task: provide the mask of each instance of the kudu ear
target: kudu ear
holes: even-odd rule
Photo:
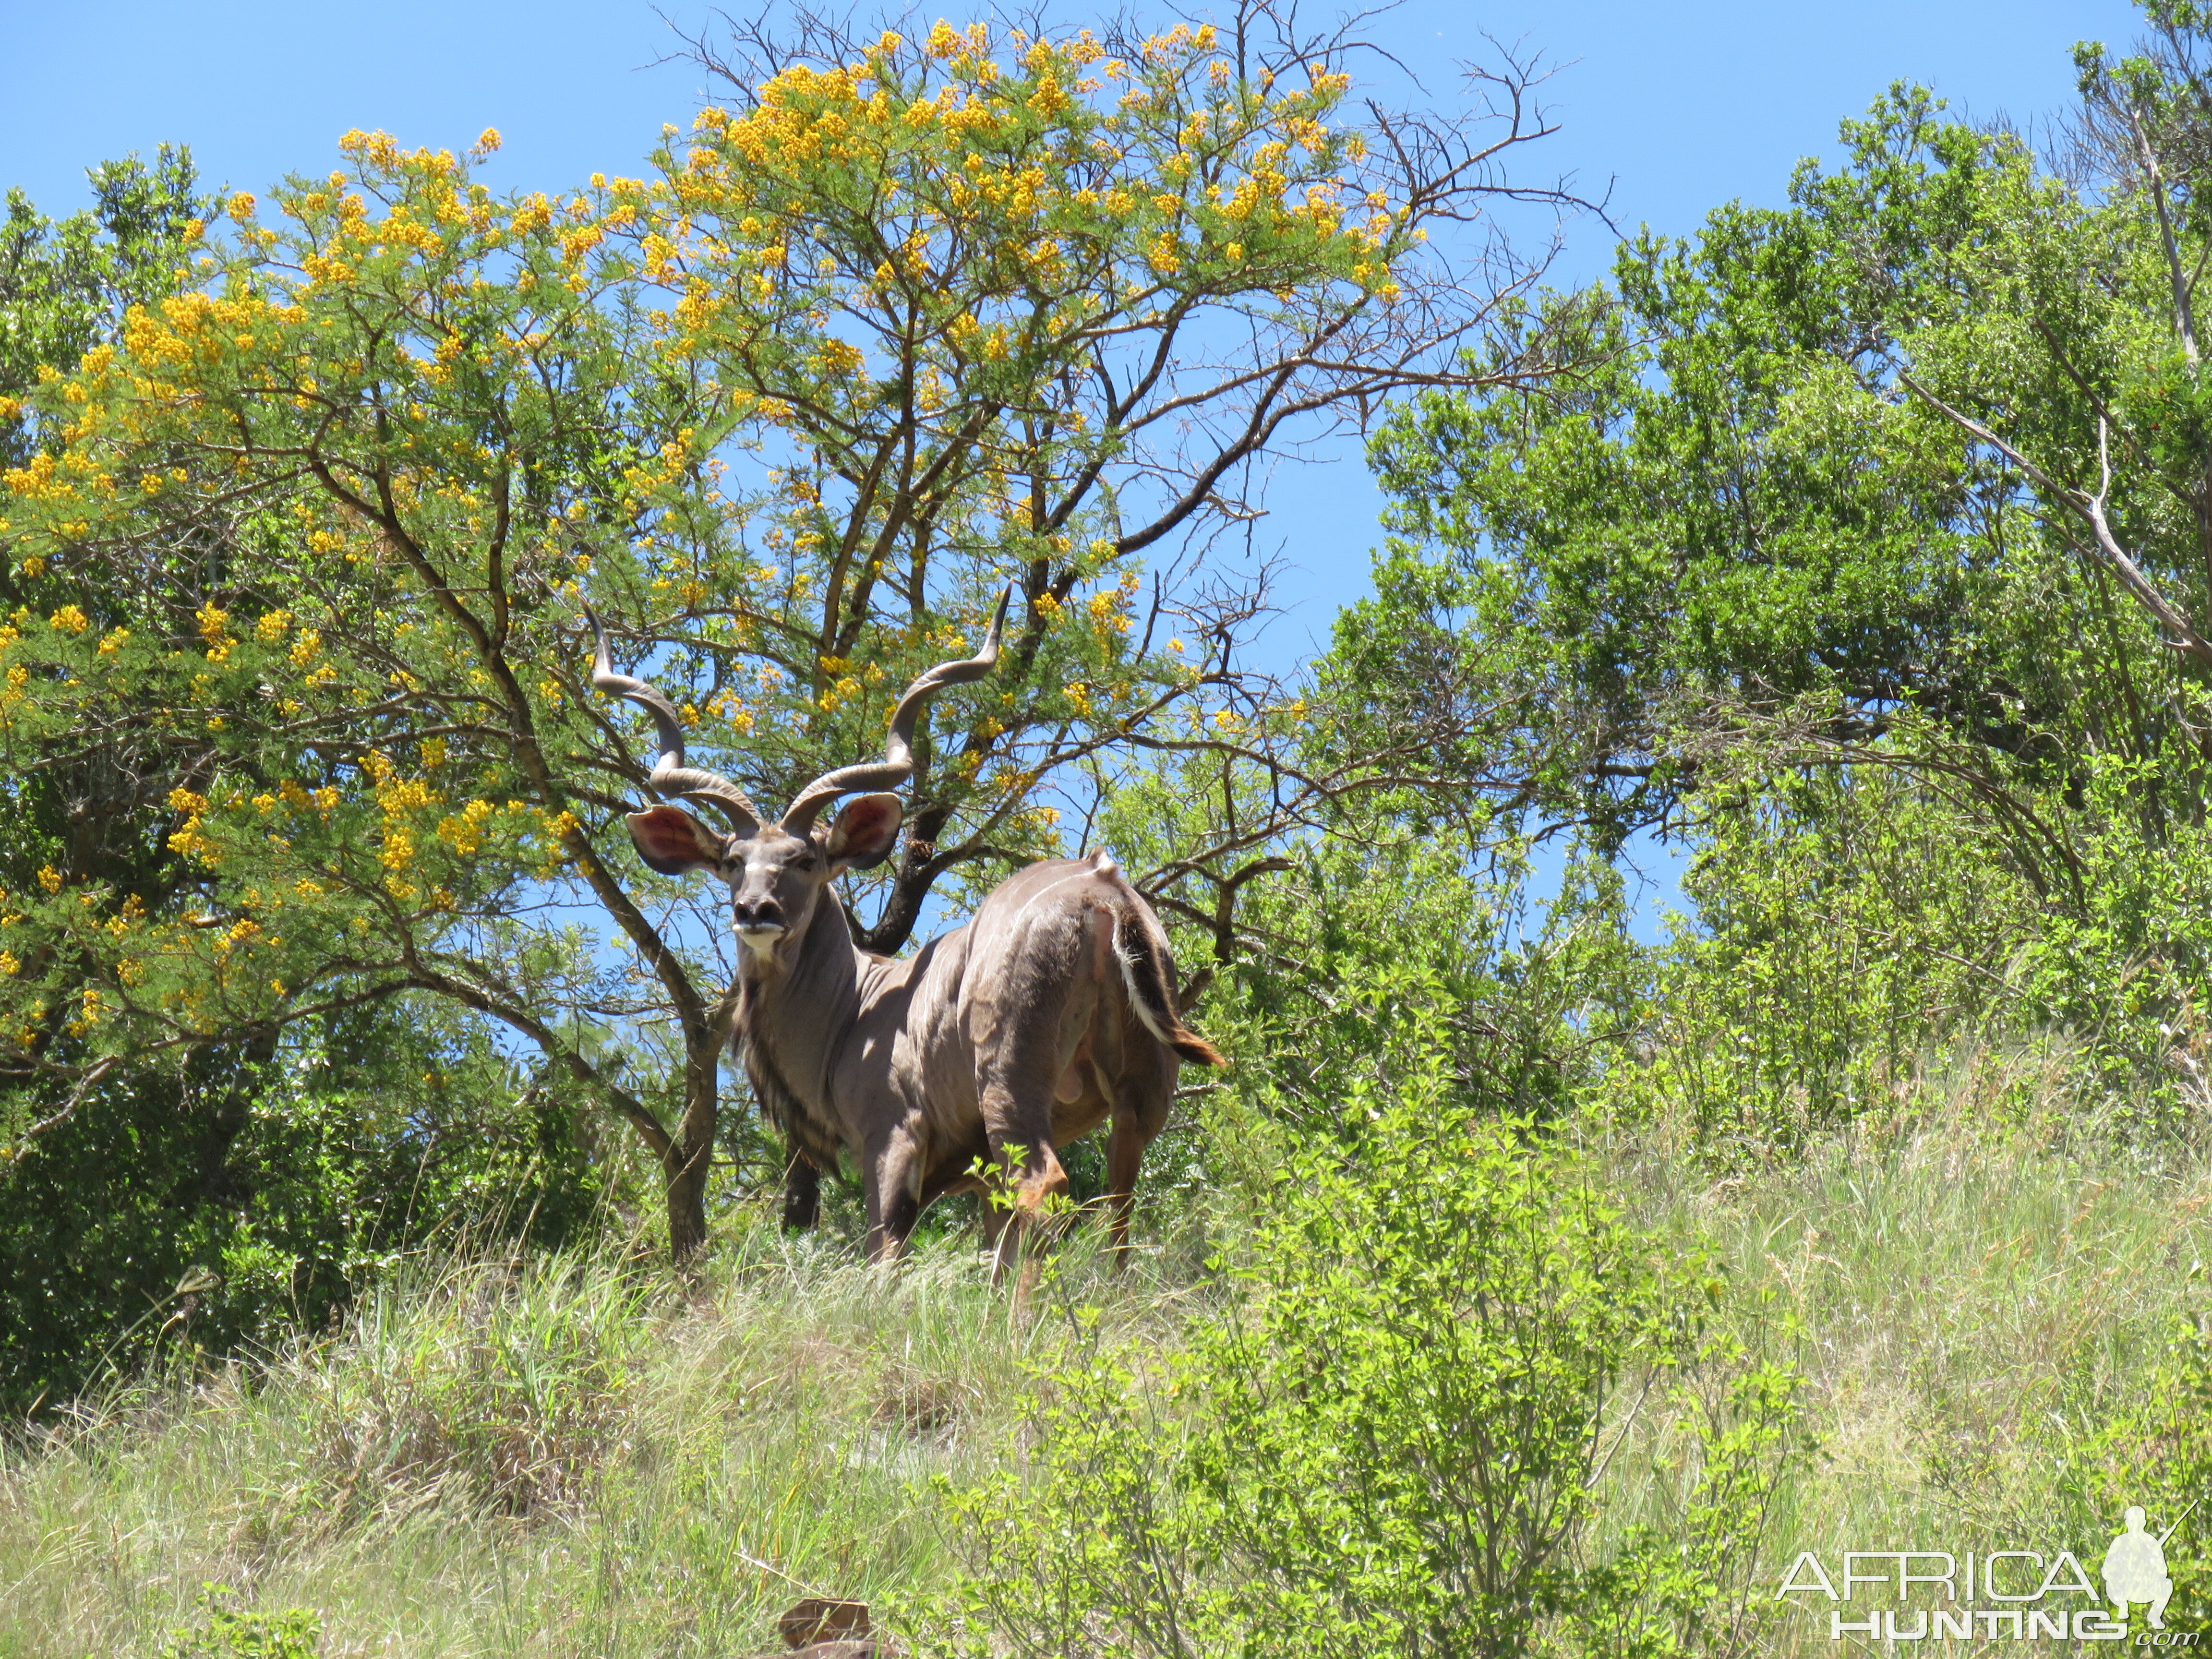
[[[702,867],[718,865],[725,851],[725,838],[675,805],[664,804],[627,816],[628,825],[640,855],[650,867],[665,875],[682,875]]]
[[[841,809],[826,837],[824,849],[830,860],[842,867],[867,869],[880,864],[892,852],[902,818],[902,805],[896,794],[867,793],[853,798]]]

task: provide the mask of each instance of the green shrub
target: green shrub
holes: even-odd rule
[[[1978,838],[1973,817],[1907,776],[1874,765],[1854,770],[1758,766],[1714,781],[1700,811],[1698,854],[1683,884],[1698,920],[1681,920],[1656,980],[1644,1060],[1614,1068],[1605,1090],[1616,1113],[1678,1116],[1705,1142],[1786,1147],[1891,1104],[1924,1053],[2018,998],[2004,977],[2009,959],[2033,936],[2033,896]]]
[[[602,1192],[621,1172],[602,1159],[574,1104],[518,1078],[482,1032],[430,1005],[404,1000],[295,1030],[283,1046],[259,1054],[210,1048],[170,1065],[120,1067],[60,1123],[0,1164],[0,1412],[58,1407],[108,1376],[134,1372],[161,1352],[250,1352],[271,1347],[294,1329],[320,1328],[383,1268],[427,1243],[515,1239],[552,1248],[585,1238],[597,1227]]]
[[[1750,740],[1708,761],[1693,830],[1698,853],[1682,885],[1695,908],[1656,966],[1643,1038],[1594,1091],[1616,1118],[1679,1120],[1705,1148],[1795,1149],[1825,1130],[1906,1112],[1930,1059],[1971,1049],[2054,1055],[2069,1118],[2141,1144],[2200,1132],[2212,1043],[2202,982],[2212,951],[2212,839],[2203,826],[2149,814],[2142,769],[2094,757],[2060,782],[1968,760],[1923,723],[1900,714],[1887,741],[1856,749]],[[2000,1103],[1997,1127],[2020,1127],[2035,1091]]]
[[[1292,1157],[1233,1276],[1240,1297],[1194,1327],[1186,1353],[1165,1359],[1095,1341],[1096,1314],[1074,1313],[1069,1347],[1040,1366],[1039,1431],[1027,1480],[1014,1474],[951,1498],[968,1561],[960,1619],[939,1639],[995,1644],[1019,1655],[1157,1659],[1524,1654],[1561,1641],[1623,1654],[1666,1651],[1713,1596],[1718,1562],[1741,1553],[1740,1499],[1768,1474],[1790,1414],[1790,1382],[1783,1372],[1759,1372],[1704,1436],[1712,1462],[1692,1505],[1700,1549],[1642,1535],[1607,1563],[1587,1559],[1605,1431],[1627,1384],[1661,1389],[1698,1351],[1702,1275],[1623,1221],[1575,1157],[1453,1100],[1449,1058],[1432,1045],[1427,1062],[1395,1091],[1355,1091],[1341,1118],[1354,1142]]]
[[[2195,1316],[2177,1318],[2164,1355],[2146,1374],[2128,1378],[2125,1401],[2097,1432],[2081,1462],[2086,1473],[2081,1495],[2088,1516],[2116,1533],[2126,1506],[2142,1505],[2152,1534],[2168,1534],[2164,1554],[2174,1591],[2164,1615],[2169,1626],[2185,1631],[2212,1627],[2212,1311],[2200,1310]]]
[[[320,1633],[320,1618],[312,1610],[295,1607],[275,1613],[234,1611],[220,1604],[225,1593],[222,1586],[204,1585],[198,1603],[206,1615],[198,1630],[176,1629],[161,1648],[159,1659],[316,1659]]]

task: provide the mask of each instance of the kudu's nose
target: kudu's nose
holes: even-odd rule
[[[772,929],[781,930],[785,925],[784,913],[779,901],[771,897],[757,900],[737,899],[732,902],[736,926],[742,931]]]

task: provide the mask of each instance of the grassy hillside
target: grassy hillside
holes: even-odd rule
[[[959,1559],[941,1492],[1024,1452],[1035,1386],[1024,1363],[1048,1359],[1076,1308],[1096,1308],[1105,1332],[1164,1352],[1219,1301],[1189,1234],[1153,1248],[1125,1278],[1105,1273],[1086,1235],[1062,1250],[1056,1283],[1018,1311],[957,1238],[939,1240],[893,1274],[867,1271],[837,1239],[786,1245],[764,1227],[730,1238],[706,1281],[688,1288],[610,1256],[444,1263],[388,1284],[339,1331],[300,1340],[264,1365],[170,1373],[85,1406],[65,1427],[9,1450],[0,1489],[0,1655],[153,1653],[214,1582],[240,1607],[315,1609],[325,1654],[632,1656],[767,1650],[778,1610],[806,1592],[860,1596],[892,1608],[950,1582]],[[1784,1482],[1747,1573],[1755,1649],[1828,1650],[1826,1630],[1776,1608],[1771,1586],[1800,1548],[1994,1547],[2063,1534],[2078,1551],[2110,1535],[2084,1456],[2096,1430],[2154,1364],[2174,1315],[2192,1309],[2212,1248],[2212,1167],[2197,1153],[2105,1155],[2094,1133],[2060,1117],[1995,1133],[1981,1116],[1994,1074],[1987,1066],[1946,1081],[1909,1130],[1866,1127],[1817,1144],[1793,1163],[1722,1176],[1654,1132],[1596,1148],[1631,1210],[1665,1237],[1711,1250],[1729,1269],[1715,1318],[1751,1347],[1799,1366],[1818,1453]],[[1636,1522],[1672,1523],[1686,1488],[1691,1446],[1669,1395],[1630,1394],[1613,1427],[1598,1552]]]

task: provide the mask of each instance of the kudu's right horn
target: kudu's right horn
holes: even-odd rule
[[[894,788],[912,775],[912,738],[921,713],[930,698],[945,686],[981,679],[996,665],[1002,627],[1012,599],[1012,583],[1003,588],[981,649],[974,658],[939,663],[911,683],[893,713],[882,762],[853,764],[825,773],[801,790],[782,816],[781,828],[793,836],[805,837],[823,807],[844,794]]]
[[[712,803],[727,817],[740,836],[751,836],[765,820],[736,784],[719,774],[686,765],[681,716],[666,696],[645,681],[617,672],[612,667],[608,635],[597,614],[586,605],[583,611],[593,631],[596,645],[592,684],[600,691],[620,696],[647,709],[657,729],[659,752],[647,781],[653,790],[665,797],[674,796]]]

